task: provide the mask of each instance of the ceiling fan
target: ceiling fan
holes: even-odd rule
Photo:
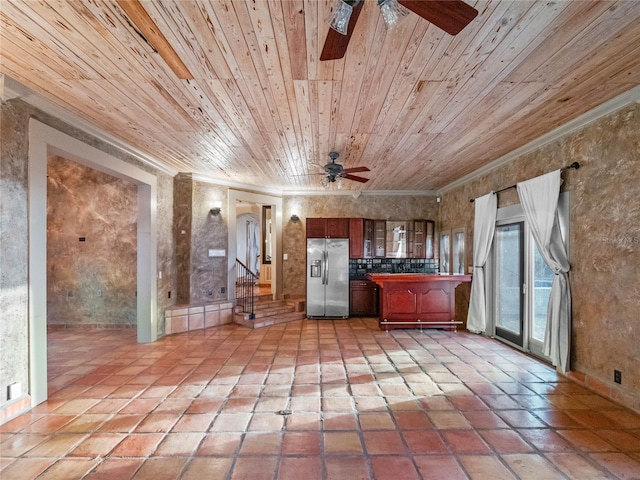
[[[330,161],[322,167],[325,173],[319,173],[319,175],[326,175],[326,177],[322,179],[322,184],[326,186],[336,182],[340,183],[342,179],[347,179],[362,183],[367,183],[369,179],[360,176],[352,175],[352,173],[367,172],[371,170],[364,166],[349,168],[345,168],[340,164],[336,163],[336,161],[339,156],[338,152],[333,151],[329,153]]]
[[[395,25],[399,19],[411,11],[448,33],[455,36],[478,15],[478,11],[461,0],[377,0],[386,24],[391,27]],[[326,38],[320,58],[321,61],[341,59],[345,54],[353,31],[365,0],[339,0],[329,20],[330,28]]]

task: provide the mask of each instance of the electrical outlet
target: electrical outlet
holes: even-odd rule
[[[220,293],[225,293],[225,289],[226,291],[225,287],[221,287],[220,289]]]
[[[103,293],[102,294],[102,290],[98,290],[97,292],[97,296],[100,297],[102,297]]]
[[[621,371],[617,370],[614,370],[614,382],[620,384],[621,384]]]
[[[171,291],[168,291],[168,297],[170,300],[171,296]]]
[[[208,290],[207,293],[208,296],[213,296],[213,290]]]

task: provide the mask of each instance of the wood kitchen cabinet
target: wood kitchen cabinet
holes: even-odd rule
[[[357,316],[378,317],[378,288],[374,281],[367,280],[352,280],[350,283],[350,306],[349,310],[350,316]]]
[[[455,287],[462,283],[471,281],[471,276],[463,275],[405,274],[370,274],[369,276],[380,288],[380,306],[379,325],[381,329],[385,330],[397,328],[423,328],[434,327],[455,330],[457,325],[463,323],[455,320]]]
[[[306,223],[306,238],[349,238],[349,218],[307,218]]]
[[[349,221],[350,258],[373,258],[373,253],[374,220],[358,218],[350,218]]]
[[[386,255],[386,220],[374,220],[373,237],[373,257],[380,258],[384,258]]]
[[[410,258],[426,258],[430,259],[434,258],[434,250],[433,252],[435,223],[430,220],[414,220],[410,222],[409,235],[407,250],[407,256]]]

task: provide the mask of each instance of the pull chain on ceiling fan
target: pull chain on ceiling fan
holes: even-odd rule
[[[386,24],[390,28],[394,26],[411,11],[448,33],[455,36],[478,15],[478,11],[461,0],[377,0]],[[330,26],[320,58],[321,61],[341,59],[345,54],[350,40],[365,0],[337,0],[329,21]]]

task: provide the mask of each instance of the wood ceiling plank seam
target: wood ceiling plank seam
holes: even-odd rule
[[[260,137],[264,143],[264,147],[268,153],[267,159],[279,157],[283,158],[286,157],[285,146],[280,135],[273,135],[269,132],[277,131],[277,127],[274,121],[276,116],[270,113],[271,109],[263,92],[263,88],[257,80],[249,79],[240,79],[236,81],[239,88],[243,93],[243,98],[248,99],[247,106],[252,112],[253,119],[260,131]],[[254,86],[250,87],[246,82],[255,82]]]
[[[490,63],[493,58],[499,58],[504,67],[502,70],[483,68],[475,69],[474,73],[460,89],[465,91],[465,96],[461,99],[454,95],[453,102],[460,102],[457,109],[447,109],[443,115],[439,116],[438,122],[442,124],[440,130],[446,133],[454,129],[458,132],[462,126],[471,124],[469,112],[477,111],[480,104],[486,104],[485,99],[487,95],[492,95],[496,88],[501,84],[503,79],[513,67],[513,60],[509,53],[511,51],[533,50],[541,40],[531,40],[532,35],[534,39],[544,37],[544,34],[529,35],[512,35],[511,42],[503,41],[489,53],[484,53],[479,57],[475,57],[469,60],[480,65],[495,65],[495,61]],[[553,19],[551,15],[556,16],[561,9],[566,8],[567,2],[562,2],[553,6],[535,10],[530,9],[527,16],[530,21],[519,21],[521,31],[526,29],[533,22],[543,25],[548,25]]]
[[[319,39],[320,32],[318,26],[321,25],[321,21],[318,17],[319,6],[317,0],[303,0],[305,25],[306,61],[307,68],[306,79],[311,80],[317,79],[317,68],[321,50],[322,40]]]
[[[51,4],[8,2],[2,4],[1,16],[6,19],[5,25],[11,25],[19,32],[21,37],[25,38],[29,36],[40,45],[58,54],[58,58],[65,64],[69,66],[67,75],[56,75],[71,79],[75,78],[98,79],[106,77],[96,71],[95,65],[78,55],[74,49],[70,48],[65,40],[70,39],[70,43],[74,46],[74,40],[82,43],[86,40],[81,34],[68,26],[65,18],[58,14]],[[32,33],[28,35],[24,29],[18,28],[18,23],[30,29]],[[42,60],[47,61],[46,53],[42,52]],[[44,18],[52,18],[51,24]],[[51,27],[55,29],[55,33],[50,30]]]
[[[530,80],[543,66],[548,59],[556,54],[564,45],[573,41],[577,35],[574,26],[578,20],[581,25],[593,23],[604,13],[609,9],[607,2],[568,2],[567,8],[560,12],[553,22],[541,31],[539,36],[535,37],[542,41],[536,43],[536,48],[524,55],[520,54],[517,60],[521,60],[505,79],[507,81],[520,82]]]
[[[252,60],[252,64],[257,74],[257,80],[260,85],[260,91],[262,95],[270,113],[270,123],[273,124],[273,128],[266,130],[274,133],[277,138],[271,141],[281,143],[283,155],[276,157],[272,157],[274,161],[282,162],[284,160],[291,162],[291,153],[288,147],[289,143],[289,139],[280,115],[281,108],[278,103],[282,101],[277,98],[274,91],[264,59],[263,44],[255,31],[254,19],[252,17],[250,10],[245,3],[235,4],[238,21],[244,31],[251,32],[249,45],[250,45],[249,53]],[[269,122],[265,122],[266,126]],[[262,99],[255,99],[259,101]]]
[[[155,87],[156,92],[160,94],[164,100],[174,105],[177,111],[183,109],[187,115],[181,114],[184,118],[191,118],[195,128],[201,128],[206,122],[204,112],[198,108],[197,101],[184,87],[185,83],[173,75],[167,77],[162,69],[157,68],[154,60],[145,58],[143,51],[149,47],[140,39],[133,35],[130,27],[122,11],[118,9],[117,5],[112,5],[114,9],[109,11],[110,4],[105,2],[98,5],[89,4],[94,15],[109,32],[110,30],[118,41],[112,45],[122,47],[119,51],[123,58],[130,59],[130,64],[139,65],[143,72],[149,76],[145,83]],[[137,51],[142,55],[133,55]]]
[[[518,108],[513,109],[514,113],[501,122],[491,124],[487,127],[486,123],[482,124],[487,128],[485,135],[490,135],[491,131],[497,128],[504,129],[510,129],[505,123],[513,124],[517,123],[521,118],[531,115],[536,118],[535,112],[544,102],[553,101],[554,97],[562,96],[561,91],[576,91],[579,87],[574,78],[568,78],[558,83],[552,88],[547,88],[528,98],[527,102],[523,104]],[[589,67],[579,67],[577,69],[585,68],[584,74],[580,75],[581,82],[585,82],[589,77],[589,72],[596,71],[600,72],[602,68],[593,71],[593,64],[589,63]],[[633,33],[629,33],[629,29],[622,29],[632,38],[639,38]],[[609,55],[605,64],[613,62],[613,58]],[[576,75],[576,67],[570,71],[572,77]],[[478,139],[478,132],[474,132],[471,137]],[[638,24],[631,17],[630,22],[633,26]],[[594,85],[602,84],[602,80],[598,78]],[[535,135],[539,136],[547,132],[542,132]],[[525,138],[521,142],[526,143]],[[552,103],[557,104],[558,100]],[[473,146],[473,142],[469,147]],[[618,48],[618,55],[620,54]]]
[[[320,147],[324,154],[320,156],[324,159],[325,157],[333,147],[330,142],[329,133],[330,129],[332,102],[332,82],[321,80],[315,82],[317,87],[318,102],[317,123],[318,121],[319,141]]]
[[[379,89],[376,94],[376,98],[380,98],[377,107],[377,112],[370,127],[371,131],[375,131],[377,127],[383,124],[390,107],[392,103],[396,100],[397,88],[403,78],[404,78],[401,65],[404,63],[405,55],[410,56],[415,52],[407,48],[410,43],[420,19],[414,15],[413,22],[405,21],[402,26],[408,31],[413,32],[407,36],[394,29],[388,32],[392,39],[384,59],[382,60],[386,66],[380,70],[380,80],[376,83]],[[393,59],[394,63],[388,63],[389,58]],[[400,43],[400,39],[405,40]]]
[[[640,22],[640,3],[628,2],[619,2],[617,9],[609,9],[596,20],[581,30],[571,41],[556,52],[546,63],[543,68],[536,70],[534,76],[527,77],[524,81],[539,80],[541,76],[545,78],[557,79],[571,73],[575,66],[583,63],[583,59],[591,57],[595,51],[602,50],[611,37],[611,32],[619,32],[633,28],[637,29]],[[550,76],[552,71],[555,77]]]
[[[374,40],[379,14],[372,15],[370,9],[365,5],[358,21],[358,27],[354,30],[344,62],[340,104],[340,112],[336,132],[355,133],[355,121],[356,111],[360,102],[361,93],[370,62],[373,62],[376,50]],[[348,79],[344,79],[344,75],[348,73]]]
[[[57,83],[50,80],[55,77],[56,71],[50,69],[41,61],[38,68],[43,72],[36,84],[33,80],[25,82],[25,85],[54,103],[106,131],[112,131],[117,130],[117,134],[133,143],[136,138],[130,132],[138,130],[137,119],[145,113],[134,105],[129,108],[126,101],[121,99],[117,102],[110,100],[111,108],[104,106],[102,101],[96,99],[109,99],[112,95],[101,87],[103,86],[93,80],[91,89],[84,89],[79,82],[86,83],[87,81],[63,79]],[[12,49],[5,48],[11,43],[11,38],[4,38],[3,43],[3,55],[5,60],[11,57],[11,50],[15,51],[21,59],[28,58],[30,54],[20,46],[14,45]],[[34,72],[32,68],[25,66],[24,70]],[[74,105],[83,105],[85,109],[81,110]],[[120,128],[113,127],[124,123],[124,127]],[[16,65],[20,65],[16,60],[11,60]],[[75,96],[74,101],[70,101],[71,95]],[[67,90],[71,90],[72,93],[63,94]],[[162,124],[155,122],[159,129]],[[20,74],[20,78],[25,78],[25,74]],[[47,85],[46,90],[39,85]],[[32,80],[35,75],[31,75]]]
[[[285,2],[270,0],[269,5],[269,11],[272,22],[280,69],[288,103],[290,119],[295,137],[295,144],[290,147],[294,153],[290,169],[286,173],[293,175],[299,175],[305,172],[304,166],[311,160],[307,155],[303,147],[303,134],[301,122],[299,116],[295,84],[296,77],[301,75],[299,71],[294,73],[294,66],[300,61],[292,60],[292,56],[304,59],[304,69],[306,73],[306,45],[304,48],[305,52],[290,49],[291,45],[289,34],[288,22],[291,15],[286,15],[291,11],[284,8],[284,4],[293,4],[293,0],[289,2]],[[294,21],[298,20],[304,32],[304,17],[299,13],[294,13]],[[293,5],[299,8],[302,4],[302,0],[294,0],[299,3]],[[301,30],[299,25],[296,32]],[[300,66],[295,67],[300,70]]]
[[[237,145],[244,148],[250,158],[263,157],[266,153],[263,148],[263,144],[259,129],[252,120],[253,118],[250,112],[241,112],[242,106],[242,100],[241,95],[235,93],[233,87],[237,87],[237,83],[233,80],[210,80],[207,84],[207,90],[210,89],[210,95],[215,96],[221,107],[227,114],[228,121],[234,125],[237,137],[242,143]],[[239,162],[248,168],[251,168],[251,164],[247,164],[242,160]]]
[[[436,78],[445,78],[449,83],[446,87],[446,95],[440,97],[440,101],[431,105],[429,112],[429,131],[441,131],[443,127],[439,126],[438,119],[443,112],[458,110],[453,107],[460,97],[467,100],[471,97],[464,92],[473,76],[472,70],[461,76],[459,70],[469,63],[462,61],[463,56],[468,56],[467,51],[476,51],[487,42],[487,38],[497,38],[495,24],[500,22],[495,22],[494,17],[504,18],[505,14],[514,15],[509,10],[511,3],[502,8],[492,12],[490,16],[484,17],[480,29],[473,38],[466,42],[460,42],[457,37],[449,46],[447,50],[451,52],[443,54],[443,58],[451,59],[455,57],[455,63],[446,62],[450,67],[445,74],[444,70],[439,74],[435,74]],[[529,10],[530,4],[523,2],[518,2],[518,6],[522,3],[526,10],[517,9],[515,13],[516,18],[522,18]],[[499,28],[503,33],[499,36],[501,44],[511,29]],[[416,117],[416,123],[423,125],[423,117]],[[459,50],[460,46],[464,46],[463,50]],[[457,48],[457,53],[453,53]]]
[[[372,91],[375,87],[375,73],[370,73],[379,70],[378,65],[380,60],[379,51],[375,52],[371,51],[366,60],[365,73],[357,96],[353,118],[353,122],[349,131],[359,133],[370,133],[372,132],[361,127],[362,123],[362,118],[370,100],[373,96]],[[383,20],[378,16],[375,23],[375,28],[370,29],[369,43],[372,45],[382,45],[386,30]]]
[[[208,66],[205,71],[212,70],[216,78],[225,79],[237,78],[223,53],[217,37],[225,35],[221,31],[217,30],[206,10],[196,1],[181,2],[180,6],[184,18],[193,33]]]
[[[296,92],[296,101],[298,105],[298,114],[302,132],[302,144],[305,151],[305,157],[308,161],[304,166],[303,174],[309,173],[310,163],[316,159],[313,139],[314,139],[311,115],[309,80],[294,80],[294,85]]]
[[[283,26],[286,37],[292,75],[292,80],[305,80],[307,77],[307,45],[305,33],[305,9],[304,0],[288,0],[280,3],[283,10],[284,24]]]
[[[235,4],[227,0],[216,0],[206,1],[197,0],[197,6],[206,22],[207,26],[232,77],[237,79],[244,78],[252,73],[257,76],[257,72],[255,72],[253,62],[249,54],[250,48],[248,42],[252,37],[252,32],[245,32],[241,25]]]
[[[194,78],[206,79],[219,78],[203,48],[197,34],[199,30],[193,27],[192,19],[188,15],[187,9],[191,2],[163,2],[159,0],[144,4],[147,12],[163,35]]]
[[[113,84],[113,88],[108,95],[125,96],[126,98],[119,103],[119,110],[126,106],[130,108],[137,105],[137,101],[141,100],[149,110],[158,109],[158,99],[153,99],[144,92],[134,95],[128,95],[127,91],[113,81],[122,80],[115,74],[107,75],[105,65],[113,65],[113,71],[116,72],[120,71],[115,64],[110,63],[111,56],[107,55],[108,60],[104,62],[92,59],[95,57],[89,52],[93,52],[94,43],[91,39],[83,35],[78,34],[73,28],[65,27],[60,30],[56,30],[59,34],[56,38],[58,42],[62,45],[63,39],[68,40],[69,44],[75,48],[72,52],[70,47],[65,47],[67,53],[61,51],[61,56],[54,56],[62,60],[68,58],[80,58],[80,55],[76,49],[81,48],[85,53],[85,57],[93,64],[92,68],[98,73],[98,79]],[[64,13],[57,13],[67,21],[71,21],[74,17],[74,10],[67,9],[68,3],[60,3],[61,8],[65,8]],[[43,51],[43,57],[49,62],[53,62],[54,55],[46,55]],[[32,12],[31,18],[41,18],[40,13]],[[85,19],[91,20],[90,18],[84,17],[77,17],[77,21],[82,21]],[[144,117],[145,113],[141,108],[136,115],[143,115]],[[183,126],[176,123],[172,128],[179,128]],[[97,72],[99,68],[103,70],[104,74]],[[30,5],[36,6],[37,2],[31,2]],[[45,35],[51,34],[51,31],[46,31]],[[109,97],[105,92],[104,98]],[[111,125],[107,121],[106,126]]]
[[[317,0],[318,10],[318,48],[318,60],[322,50],[329,27],[327,21],[332,10],[333,0]],[[316,65],[316,75],[313,79],[332,81],[333,79],[333,66],[331,61],[318,61]],[[359,21],[356,28],[360,28]],[[366,1],[363,9],[366,8]]]
[[[276,101],[277,110],[288,147],[286,160],[289,167],[284,167],[283,175],[287,171],[297,171],[295,158],[292,153],[296,150],[297,141],[295,128],[293,122],[293,115],[289,99],[295,96],[292,83],[287,81],[286,74],[290,75],[290,67],[286,68],[288,61],[286,54],[282,58],[278,52],[278,45],[276,31],[272,22],[265,21],[272,18],[273,12],[267,2],[256,2],[247,10],[257,38],[261,46],[262,59],[267,72],[268,83]],[[286,50],[286,36],[281,43]],[[285,66],[280,62],[285,61]]]

